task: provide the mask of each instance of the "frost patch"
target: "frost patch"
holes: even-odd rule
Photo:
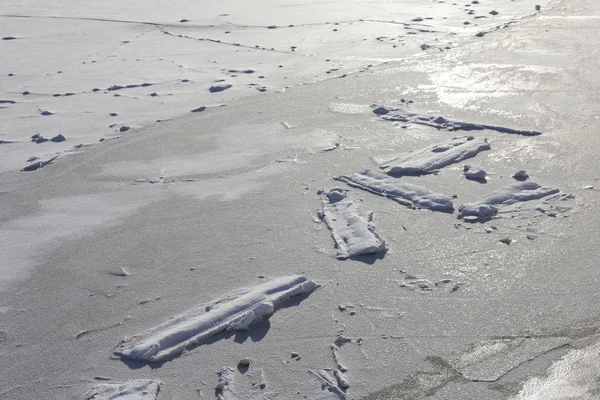
[[[407,153],[396,155],[389,157],[379,157],[374,159],[387,174],[398,177],[409,175],[420,175],[429,174],[447,166],[476,156],[480,151],[490,150],[490,146],[486,138],[469,136],[462,136],[453,138],[445,142]]]
[[[421,208],[445,212],[454,212],[453,201],[451,197],[438,193],[434,192],[427,188],[402,181],[402,180],[379,173],[368,170],[363,172],[354,174],[349,176],[341,176],[334,179],[348,184],[348,185],[368,191],[372,193],[392,199],[403,205],[414,208]]]
[[[84,396],[84,400],[155,400],[160,390],[161,382],[159,381],[147,379],[137,379],[135,380],[131,380],[124,383],[106,383],[97,385],[90,389]]]
[[[190,310],[144,332],[121,341],[113,351],[115,355],[128,359],[151,362],[156,362],[173,358],[188,349],[201,344],[207,339],[219,333],[246,330],[255,322],[269,317],[275,312],[278,305],[289,298],[305,294],[309,294],[320,285],[302,276],[289,276],[277,278],[249,288],[243,288],[210,303]]]
[[[484,197],[479,201],[472,203],[466,203],[460,206],[458,217],[471,222],[488,220],[494,217],[502,207],[517,203],[540,199],[544,197],[558,193],[558,189],[547,187],[543,187],[534,182],[519,182],[504,187]]]
[[[374,226],[371,224],[373,212],[365,207],[359,202],[349,197],[346,190],[339,188],[333,188],[324,191],[322,194],[322,217],[330,230],[334,239],[338,253],[338,258],[344,259],[355,256],[368,254],[381,253],[386,252],[386,245],[384,240],[375,230]]]

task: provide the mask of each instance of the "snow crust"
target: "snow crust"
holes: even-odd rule
[[[84,400],[152,400],[156,399],[162,384],[160,381],[148,379],[137,379],[121,383],[105,383],[97,385],[90,389],[84,396]]]
[[[425,187],[409,183],[387,175],[368,170],[348,176],[341,176],[334,179],[344,182],[353,187],[359,188],[381,196],[387,197],[403,205],[416,208],[429,209],[435,211],[451,212],[454,210],[452,198],[448,196],[435,192]]]
[[[374,226],[371,224],[373,212],[365,207],[359,202],[349,197],[346,190],[339,188],[333,188],[324,191],[322,195],[323,209],[323,218],[332,233],[338,252],[338,257],[343,259],[355,256],[367,254],[382,253],[386,251],[386,246],[385,241],[375,230]]]
[[[508,185],[484,197],[477,202],[462,204],[459,209],[459,217],[468,220],[486,220],[495,216],[503,206],[511,205],[519,202],[523,202],[540,199],[547,196],[558,193],[558,189],[547,187],[543,187],[534,182],[520,182]]]
[[[304,294],[309,294],[320,285],[300,275],[276,278],[250,288],[241,289],[206,305],[192,309],[148,330],[130,338],[126,338],[119,343],[114,350],[114,354],[123,358],[142,361],[157,362],[175,357],[194,345],[198,345],[211,336],[224,332],[246,330],[254,323],[264,318],[268,318],[275,312],[277,305],[292,297]]]
[[[469,136],[462,136],[460,137],[455,137],[445,142],[417,150],[413,152],[400,154],[389,158],[376,158],[375,160],[387,174],[398,177],[408,175],[419,175],[428,174],[457,162],[474,157],[481,151],[489,150],[490,146],[486,138]]]

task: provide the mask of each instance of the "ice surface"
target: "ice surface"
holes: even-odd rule
[[[527,382],[514,400],[557,400],[580,399],[597,399],[600,391],[600,365],[597,361],[600,357],[600,344],[596,343],[585,348],[573,350],[552,365],[544,377],[534,377]]]
[[[526,130],[521,130],[498,126],[465,122],[451,119],[437,115],[430,115],[411,112],[400,108],[389,108],[381,106],[376,107],[373,111],[373,113],[384,119],[389,121],[411,123],[433,127],[439,130],[454,131],[462,130],[463,131],[486,130],[496,131],[501,133],[516,134],[526,136],[533,136],[540,135],[542,132]]]
[[[476,138],[472,136],[462,136],[453,138],[445,142],[414,151],[409,153],[405,153],[388,157],[379,157],[374,159],[386,173],[393,176],[418,175],[428,174],[447,166],[476,156],[481,151],[489,150],[490,148],[486,138]]]
[[[137,379],[135,380],[131,380],[124,383],[107,383],[96,385],[85,394],[84,399],[87,400],[149,400],[156,399],[162,383],[159,381],[147,379]]]
[[[499,211],[501,207],[521,202],[540,199],[547,196],[558,193],[558,189],[547,187],[543,187],[534,182],[519,182],[504,187],[484,197],[480,200],[476,202],[462,204],[459,209],[459,217],[468,220],[488,220],[495,216]]]
[[[366,171],[348,176],[341,176],[334,179],[344,182],[351,186],[365,190],[375,194],[387,197],[409,207],[429,209],[436,211],[451,212],[454,210],[452,198],[448,196],[434,192],[427,188],[413,184],[405,182],[400,179],[376,172],[366,170]]]
[[[334,188],[324,191],[322,196],[323,208],[323,218],[332,233],[338,252],[338,257],[343,259],[355,256],[367,254],[382,253],[386,251],[386,245],[384,240],[376,231],[371,223],[373,212],[365,207],[359,202],[349,197],[346,190],[339,188]]]
[[[273,279],[253,287],[241,289],[209,304],[192,309],[144,332],[121,341],[114,350],[114,354],[126,359],[154,362],[172,358],[179,355],[187,349],[200,344],[209,337],[224,332],[246,330],[255,322],[272,315],[280,303],[292,297],[310,293],[320,285],[303,276],[288,276]]]
[[[477,344],[470,350],[462,354],[456,359],[449,363],[462,374],[466,378],[473,381],[478,381],[493,382],[497,380],[505,374],[525,362],[558,347],[563,346],[569,343],[570,338],[560,337],[537,338],[533,337],[519,337],[511,338],[495,339],[481,342]]]

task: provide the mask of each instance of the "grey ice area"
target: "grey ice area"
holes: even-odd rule
[[[161,382],[159,381],[148,379],[137,379],[135,380],[131,380],[124,383],[107,383],[99,384],[90,389],[84,396],[84,400],[155,400],[160,390]]]
[[[387,174],[398,177],[402,176],[430,174],[440,169],[455,163],[474,157],[480,152],[489,150],[490,146],[486,138],[469,136],[461,136],[452,138],[442,143],[437,144],[421,149],[410,152],[383,157],[373,158]]]
[[[242,288],[210,303],[190,310],[144,332],[124,339],[113,350],[114,354],[126,359],[150,362],[156,362],[170,359],[179,355],[186,350],[201,344],[207,339],[219,333],[234,331],[246,330],[254,323],[273,314],[279,304],[292,297],[310,293],[320,285],[300,275],[276,278],[250,288]]]
[[[563,337],[546,337],[542,338],[528,337],[520,337],[516,338],[506,338],[484,341],[477,344],[470,350],[462,354],[456,359],[449,363],[466,378],[472,381],[494,382],[510,371],[522,364],[534,358],[551,350],[568,344],[571,339]]]
[[[558,189],[547,187],[543,187],[534,182],[518,182],[504,187],[484,197],[478,201],[473,203],[465,203],[460,206],[458,217],[468,221],[483,221],[488,220],[495,216],[502,207],[517,203],[540,199],[547,196],[558,193]]]
[[[348,184],[348,185],[368,191],[372,193],[392,199],[403,205],[413,208],[421,208],[435,211],[450,212],[454,210],[452,197],[435,192],[425,187],[405,182],[400,179],[396,178],[377,172],[366,170],[366,171],[348,176],[341,176],[334,179]]]
[[[322,195],[322,217],[331,232],[337,248],[338,258],[345,259],[351,257],[368,254],[383,253],[386,251],[386,247],[385,240],[376,232],[372,222],[373,212],[357,201],[348,196],[348,192],[340,188],[334,188],[323,191]]]
[[[373,113],[386,120],[394,122],[399,122],[410,123],[429,126],[439,130],[454,131],[462,130],[463,131],[471,131],[490,130],[502,133],[523,135],[524,136],[536,136],[541,134],[541,132],[530,130],[521,130],[492,125],[471,123],[450,119],[443,116],[422,114],[412,112],[399,108],[390,108],[383,106],[375,106]]]

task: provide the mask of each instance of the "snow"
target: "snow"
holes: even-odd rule
[[[322,203],[323,207],[322,211],[323,219],[331,231],[337,248],[339,258],[343,259],[360,255],[379,253],[384,253],[386,250],[386,244],[384,239],[376,232],[374,227],[371,223],[373,216],[373,212],[369,210],[359,202],[349,197],[346,190],[339,188],[332,188],[324,191],[322,195]]]
[[[455,163],[474,157],[481,151],[489,150],[490,146],[486,138],[467,136],[455,137],[447,141],[408,153],[404,153],[392,156],[374,158],[380,166],[387,174],[398,177],[406,175],[420,175],[432,173],[440,169]]]
[[[334,179],[344,182],[353,187],[359,188],[381,196],[389,198],[403,205],[410,207],[427,209],[435,211],[450,212],[454,210],[452,198],[448,196],[435,192],[425,187],[406,182],[400,179],[376,172],[368,170],[348,176],[340,176]]]
[[[508,185],[484,197],[476,202],[462,204],[459,208],[459,213],[458,217],[466,220],[473,221],[477,220],[484,221],[490,219],[496,215],[502,207],[517,203],[540,199],[547,196],[558,193],[558,189],[547,187],[543,187],[534,182],[521,182]]]
[[[232,294],[216,300],[209,304],[192,309],[173,318],[144,332],[121,341],[113,351],[115,355],[128,359],[152,362],[170,359],[179,355],[187,349],[201,344],[207,339],[214,335],[224,332],[246,330],[254,323],[273,314],[279,304],[292,297],[312,293],[319,285],[303,276],[287,276],[273,279],[253,287],[238,290]]]
[[[156,399],[161,387],[162,383],[159,381],[147,379],[138,379],[120,383],[107,383],[99,384],[90,389],[84,396],[84,400],[151,400]]]

